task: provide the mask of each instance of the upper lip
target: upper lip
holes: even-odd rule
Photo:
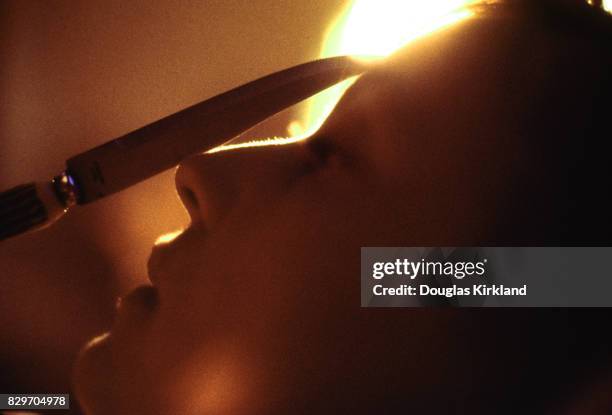
[[[167,242],[157,243],[153,246],[147,264],[149,278],[153,285],[158,286],[160,281],[160,273],[161,275],[168,262],[168,258],[177,254],[175,251],[181,251],[180,245],[184,243],[194,232],[193,227],[189,227],[184,229],[174,238],[170,241]]]
[[[157,285],[159,281],[158,272],[162,259],[162,251],[165,249],[160,245],[155,245],[152,249],[151,253],[147,262],[147,266],[149,279],[153,285]]]

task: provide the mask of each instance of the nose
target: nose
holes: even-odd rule
[[[247,199],[251,202],[267,200],[287,188],[296,177],[314,161],[303,141],[292,144],[245,148],[190,156],[179,165],[175,178],[178,195],[190,215],[192,226],[208,228],[218,222],[236,206]]]

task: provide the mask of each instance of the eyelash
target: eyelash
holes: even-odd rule
[[[352,159],[345,151],[330,140],[324,137],[319,136],[301,143],[307,147],[304,149],[307,154],[305,162],[291,181],[293,182],[313,175],[326,174],[337,169],[344,171],[347,169],[351,169]]]
[[[311,142],[307,144],[309,150],[316,160],[317,164],[322,166],[326,165],[331,157],[337,153],[333,145],[327,140],[323,138],[316,138]]]

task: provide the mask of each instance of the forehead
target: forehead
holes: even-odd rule
[[[523,13],[512,13],[510,7],[504,14],[482,14],[413,42],[389,58],[379,67],[362,76],[345,95],[319,134],[348,147],[359,149],[380,166],[395,166],[408,158],[417,163],[419,158],[440,152],[440,146],[456,146],[458,151],[469,149],[475,141],[491,145],[510,138],[527,143],[528,136],[537,137],[554,127],[563,130],[560,125],[569,124],[588,109],[587,103],[593,101],[594,84],[608,78],[606,72],[610,67],[610,58],[589,39],[594,36],[551,24],[543,19],[525,18]]]
[[[388,59],[379,67],[362,76],[347,92],[318,135],[365,154],[379,166],[391,166],[412,157],[418,157],[415,146],[430,146],[447,138],[449,134],[460,137],[473,133],[474,126],[483,127],[483,119],[486,124],[495,124],[496,120],[491,118],[496,112],[495,89],[501,75],[492,68],[495,49],[487,42],[478,42],[492,27],[484,22],[469,21],[414,42]],[[500,43],[511,33],[498,33]]]

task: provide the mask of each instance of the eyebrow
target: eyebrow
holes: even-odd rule
[[[278,112],[316,93],[345,79],[364,72],[369,64],[344,56],[307,62],[266,76],[196,104],[66,160],[66,170],[48,182],[30,183],[18,186],[0,194],[0,240],[28,231],[40,228],[55,221],[72,206],[87,204],[125,189],[176,165],[187,156],[205,151],[223,144],[237,135]]]

